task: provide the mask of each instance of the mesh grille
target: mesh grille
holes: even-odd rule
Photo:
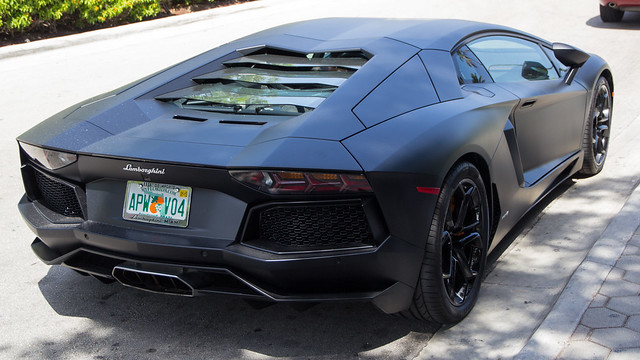
[[[77,217],[82,217],[83,215],[80,205],[73,187],[58,181],[35,170],[35,179],[40,195],[40,202],[48,208],[55,212],[59,213],[66,216]]]
[[[376,245],[363,209],[360,204],[343,204],[341,205],[290,206],[273,207],[264,211],[260,214],[259,232],[259,239],[264,243],[276,244],[282,247],[300,250],[307,248],[334,248],[351,247],[367,245]]]

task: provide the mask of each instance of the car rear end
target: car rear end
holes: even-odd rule
[[[362,52],[323,53],[318,59],[313,53],[296,60],[296,54],[268,51],[226,61],[222,68],[193,77],[186,88],[180,79],[130,100],[122,100],[127,93],[106,96],[57,117],[18,138],[25,192],[19,204],[20,212],[36,236],[31,248],[47,264],[60,264],[105,282],[116,280],[127,286],[150,291],[187,296],[220,293],[270,301],[296,302],[347,300],[369,300],[387,312],[398,312],[409,305],[422,256],[421,247],[391,235],[377,196],[391,197],[386,174],[366,174],[340,141],[277,136],[306,117],[368,60]],[[245,97],[224,95],[246,92]]]

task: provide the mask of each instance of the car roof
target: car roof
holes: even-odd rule
[[[322,41],[369,40],[388,38],[403,42],[421,49],[432,49],[449,51],[464,38],[483,32],[508,32],[527,36],[541,41],[545,41],[536,37],[508,27],[464,20],[442,19],[394,19],[372,18],[326,18],[314,20],[304,21],[280,26],[255,34],[250,37],[287,35]]]

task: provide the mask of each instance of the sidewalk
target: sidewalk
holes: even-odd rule
[[[472,313],[460,323],[450,328],[441,328],[419,353],[416,359],[513,359],[517,360],[586,359],[603,360],[640,359],[640,186],[637,186],[603,228],[605,229],[587,249],[577,251],[569,246],[580,247],[574,243],[589,242],[584,234],[570,234],[571,227],[559,229],[556,222],[567,220],[557,213],[559,207],[571,216],[579,216],[579,209],[571,206],[572,194],[565,193],[563,201],[555,202],[545,208],[546,214],[540,218],[530,232],[521,234],[505,253],[485,280],[479,301]],[[565,250],[569,250],[563,259],[571,259],[582,252],[582,257],[573,265],[558,261]],[[550,236],[545,238],[546,229],[554,229]],[[565,276],[567,268],[576,270]],[[574,231],[580,231],[584,224],[580,224]],[[550,263],[545,262],[550,257],[556,257]]]
[[[519,360],[540,359],[640,359],[640,186],[634,191],[621,211],[616,215],[572,277],[551,311],[523,349],[515,358]],[[589,301],[581,301],[581,299],[592,299]]]

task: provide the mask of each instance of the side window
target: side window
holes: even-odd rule
[[[465,45],[453,53],[453,59],[458,71],[458,79],[460,84],[479,83],[492,82],[491,78],[484,67],[470,50]]]
[[[495,82],[534,81],[543,80],[558,79],[559,76],[555,68],[547,56],[538,44],[530,41],[518,38],[505,36],[490,36],[470,42],[467,46],[484,65]]]

